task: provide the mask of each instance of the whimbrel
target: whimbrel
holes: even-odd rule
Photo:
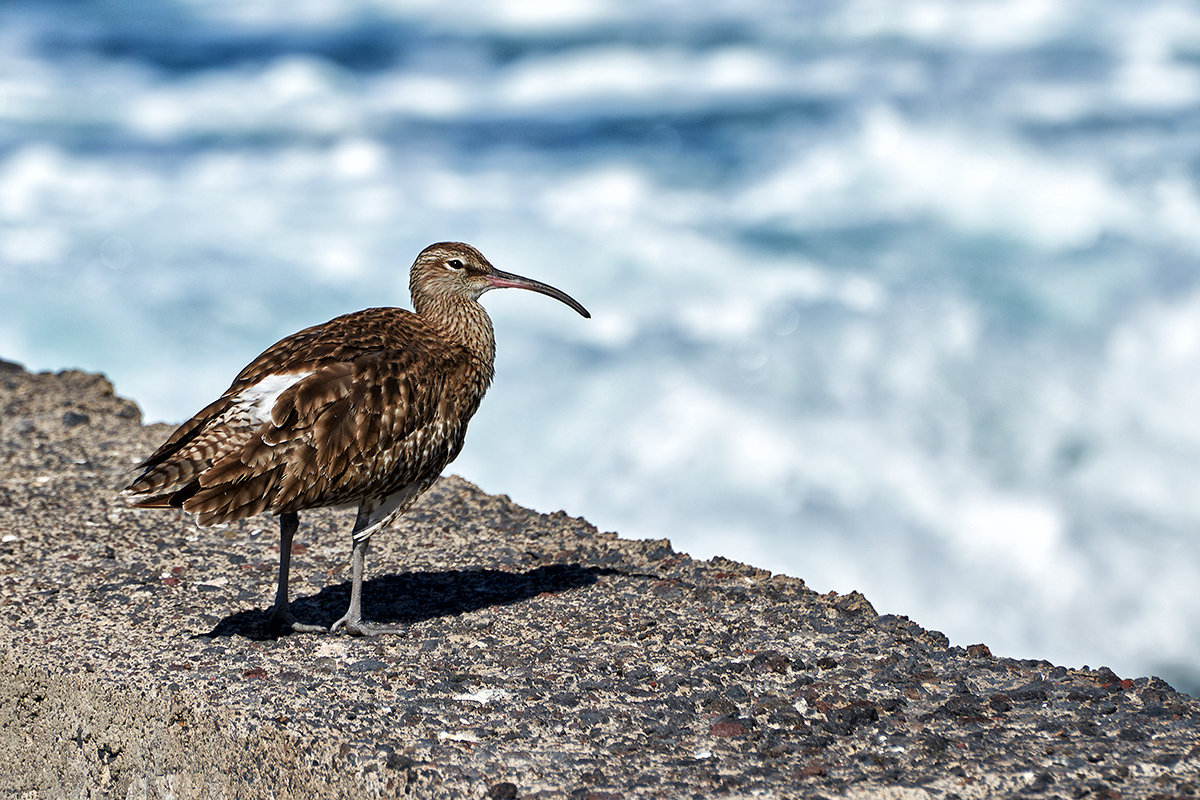
[[[352,534],[351,593],[348,611],[327,630],[363,635],[396,631],[398,626],[376,625],[362,621],[361,600],[365,555],[371,537],[406,510],[460,452],[468,425],[493,377],[495,342],[490,318],[478,300],[489,289],[510,287],[532,290],[560,300],[586,318],[590,313],[570,296],[546,284],[496,269],[478,250],[464,243],[442,242],[423,249],[410,270],[410,290],[415,313],[399,308],[374,308],[348,314],[288,336],[266,350],[241,371],[223,395],[182,425],[138,467],[142,473],[122,492],[132,505],[145,508],[179,508],[195,514],[200,525],[223,523],[263,513],[280,516],[280,556],[277,591],[270,613],[271,625],[304,632],[324,631],[325,627],[299,622],[289,610],[288,581],[292,540],[299,524],[298,512],[319,507],[357,505],[358,511]]]

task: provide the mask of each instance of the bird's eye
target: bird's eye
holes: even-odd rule
[[[446,262],[446,266],[450,269],[455,270],[460,270],[464,268],[464,265],[462,261],[458,259],[452,259]]]

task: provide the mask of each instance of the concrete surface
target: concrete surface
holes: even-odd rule
[[[994,657],[983,644],[959,647],[903,617],[877,615],[862,595],[816,595],[799,580],[721,559],[699,562],[659,541],[625,541],[564,513],[538,514],[454,477],[443,479],[395,528],[376,537],[368,560],[365,617],[409,624],[405,634],[369,639],[319,635],[272,636],[264,626],[278,555],[274,517],[206,530],[172,512],[127,510],[114,496],[134,465],[170,431],[166,426],[142,427],[136,405],[115,396],[104,377],[77,372],[33,375],[0,361],[0,762],[0,798],[453,798],[800,797],[965,798],[1017,795],[1037,797],[1193,797],[1200,785],[1200,703],[1156,679]],[[294,612],[303,620],[333,622],[348,600],[349,512],[303,513],[293,563]]]

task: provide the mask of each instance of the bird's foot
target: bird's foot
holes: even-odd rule
[[[328,631],[324,626],[306,623],[301,623],[287,608],[272,607],[268,621],[269,627],[273,630],[289,630],[302,633],[324,633]]]
[[[365,622],[360,619],[351,619],[347,616],[336,621],[328,630],[332,634],[341,631],[354,636],[364,636],[369,637],[384,634],[393,634],[405,632],[408,627],[400,625],[384,625]]]

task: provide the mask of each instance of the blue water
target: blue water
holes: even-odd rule
[[[541,510],[564,508],[629,537],[664,537],[699,558],[720,554],[801,577],[817,590],[862,590],[881,612],[903,613],[963,644],[986,641],[996,653],[1163,676],[1186,689],[1200,689],[1200,151],[1200,9],[1194,3],[1048,0],[839,0],[835,2],[500,2],[41,0],[0,4],[0,355],[42,370],[76,366],[104,372],[154,420],[180,421],[217,394],[248,359],[286,333],[359,307],[407,303],[407,266],[423,245],[446,238],[473,242],[500,267],[559,285],[593,310],[590,322],[537,294],[488,294],[499,343],[497,378],[453,471]]]

